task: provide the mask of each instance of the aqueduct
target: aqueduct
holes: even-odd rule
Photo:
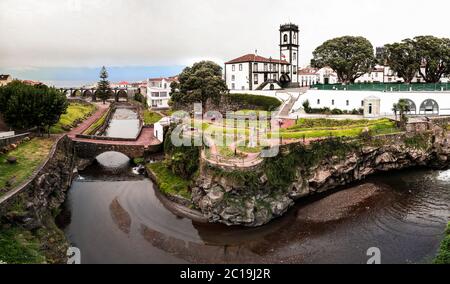
[[[65,94],[69,97],[77,97],[88,98],[88,97],[92,99],[92,101],[96,101],[97,98],[98,88],[94,87],[90,88],[84,87],[73,87],[69,88],[60,88],[60,91]],[[121,88],[117,87],[115,88],[111,88],[110,92],[110,96],[114,98],[117,103],[120,99],[124,99],[128,101],[129,97],[135,94],[140,92],[139,88]]]

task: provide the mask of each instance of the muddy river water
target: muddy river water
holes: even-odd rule
[[[374,176],[366,181],[380,187],[377,194],[353,207],[351,212],[336,220],[322,222],[318,219],[313,222],[302,217],[302,208],[306,212],[305,208],[325,196],[311,197],[301,201],[284,216],[263,227],[255,228],[229,227],[218,224],[198,224],[184,218],[177,217],[164,207],[150,180],[133,172],[128,159],[117,153],[106,153],[98,157],[99,162],[87,168],[73,184],[69,192],[65,207],[68,218],[64,227],[65,233],[70,242],[81,250],[81,263],[294,263],[365,263],[369,257],[365,254],[368,248],[375,247],[381,249],[381,263],[429,263],[437,252],[447,222],[450,216],[448,204],[450,200],[450,171],[413,170]]]

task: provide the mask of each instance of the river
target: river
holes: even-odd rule
[[[378,247],[381,251],[381,263],[429,263],[437,252],[449,216],[450,186],[450,171],[411,170],[376,176],[366,180],[380,186],[379,194],[354,208],[353,213],[341,219],[329,222],[308,222],[301,219],[302,209],[325,196],[310,197],[300,202],[284,216],[263,227],[255,228],[229,227],[218,224],[197,224],[188,219],[177,217],[164,207],[154,189],[152,182],[147,178],[134,174],[127,158],[119,153],[106,153],[98,157],[99,162],[87,168],[73,184],[69,192],[65,207],[66,217],[64,231],[70,242],[81,250],[81,263],[298,263],[365,263],[368,258],[365,253],[369,247]]]
[[[108,137],[119,138],[134,138],[138,135],[139,129],[139,120],[138,115],[135,110],[131,109],[123,108],[117,108],[114,113],[104,134],[104,136]]]

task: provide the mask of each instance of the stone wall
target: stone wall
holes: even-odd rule
[[[323,192],[358,181],[362,180],[371,174],[414,167],[444,168],[450,166],[450,148],[446,131],[439,127],[435,126],[428,132],[420,134],[420,139],[426,139],[426,145],[414,145],[417,133],[410,133],[394,135],[389,135],[371,141],[356,150],[350,151],[343,157],[332,156],[321,160],[315,165],[307,168],[301,163],[295,167],[295,178],[286,189],[274,188],[268,185],[268,179],[262,166],[251,173],[240,172],[232,174],[225,172],[221,169],[215,169],[210,165],[202,163],[200,174],[192,190],[192,198],[194,205],[200,209],[210,222],[218,222],[230,225],[259,226],[267,223],[271,220],[283,215],[298,199],[314,194]]]

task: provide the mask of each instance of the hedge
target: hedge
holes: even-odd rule
[[[273,111],[281,106],[281,102],[277,98],[259,95],[239,94],[227,94],[226,96],[230,101],[232,103],[240,104],[242,107],[242,109],[250,109],[254,108],[257,110],[269,111]]]

